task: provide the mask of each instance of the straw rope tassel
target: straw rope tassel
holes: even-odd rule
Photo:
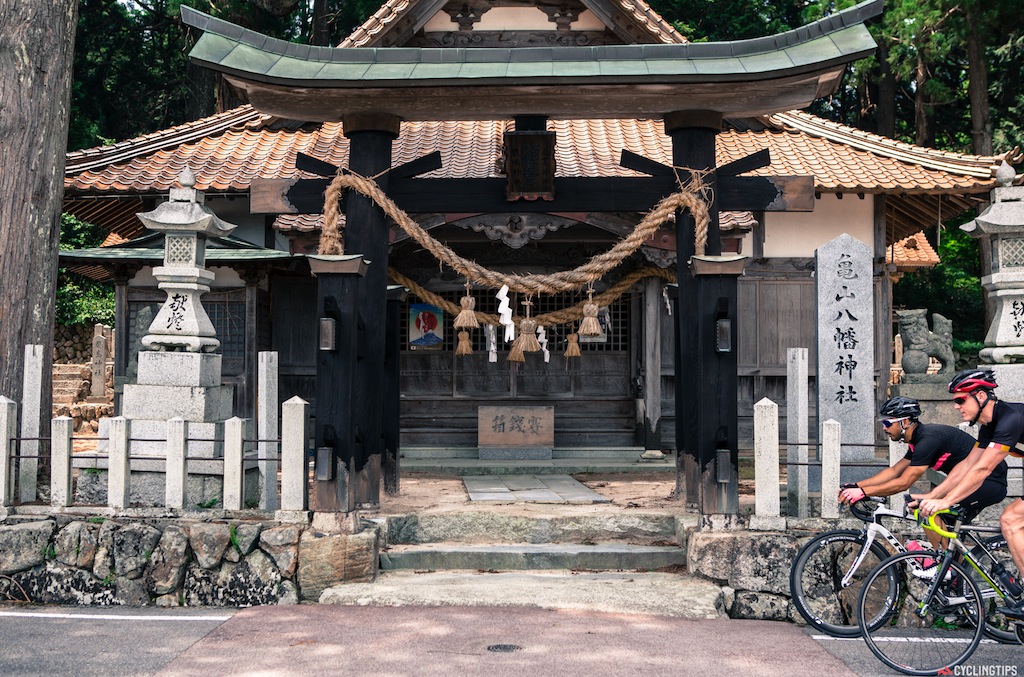
[[[563,355],[566,358],[577,358],[581,357],[581,349],[578,341],[579,337],[577,333],[571,333],[567,335],[567,345]]]
[[[584,316],[580,324],[578,331],[579,336],[599,336],[601,333],[601,327],[597,318],[599,307],[593,300],[593,287],[588,288],[588,302],[584,304],[583,311]]]
[[[467,279],[466,288],[466,295],[460,299],[461,310],[454,321],[453,326],[457,329],[474,329],[479,327],[479,322],[476,316],[475,310],[475,298],[470,295],[470,285]]]
[[[457,356],[464,356],[473,354],[472,344],[470,340],[470,336],[468,331],[463,330],[458,332],[458,343],[455,351]]]

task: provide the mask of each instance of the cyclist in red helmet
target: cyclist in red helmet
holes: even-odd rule
[[[906,455],[892,466],[854,484],[845,485],[839,494],[839,503],[854,503],[868,496],[888,496],[908,490],[930,468],[949,474],[968,458],[976,443],[972,436],[953,426],[920,422],[921,408],[917,399],[901,396],[895,396],[886,401],[880,409],[880,422],[886,434],[894,441],[905,441],[908,447]],[[985,508],[1004,499],[1007,491],[1007,465],[1001,462],[982,485],[960,503],[965,511],[964,520],[970,522]],[[939,548],[941,539],[936,532],[928,531],[926,535],[934,547]]]
[[[997,385],[994,371],[975,369],[960,371],[949,384],[949,391],[953,396],[954,405],[959,411],[963,420],[972,424],[980,424],[978,439],[969,457],[949,474],[946,480],[926,495],[918,496],[921,514],[932,515],[962,501],[980,486],[1007,455],[1024,456],[1024,447],[1020,446],[1024,439],[1024,404],[999,401],[994,392]],[[1010,553],[1018,571],[1024,571],[1024,498],[1011,502],[1000,515],[1000,525]],[[1011,618],[1024,620],[1024,597],[1017,600],[1008,600],[998,611]]]

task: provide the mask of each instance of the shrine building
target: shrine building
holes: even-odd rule
[[[310,273],[325,221],[324,192],[339,168],[372,180],[430,238],[414,237],[371,200],[349,188],[338,211],[340,253],[365,257],[358,312],[362,358],[385,345],[384,314],[392,318],[397,362],[397,430],[402,447],[477,447],[480,406],[553,406],[555,447],[674,450],[686,443],[676,411],[698,414],[709,402],[722,412],[692,421],[699,475],[707,469],[708,444],[734,454],[751,443],[753,404],[764,397],[784,401],[787,348],[809,348],[812,386],[815,342],[814,251],[845,232],[873,251],[876,383],[885,384],[892,356],[892,288],[902,273],[939,262],[922,231],[986,200],[1001,162],[1018,157],[957,154],[918,147],[825,120],[800,110],[837,89],[846,65],[876,50],[863,23],[881,13],[881,1],[871,0],[785,34],[728,43],[690,43],[641,0],[389,0],[336,49],[276,41],[184,7],[183,18],[203,33],[190,55],[194,62],[220,72],[246,105],[143,137],[67,154],[64,210],[109,231],[104,247],[61,253],[61,266],[116,285],[115,383],[132,382],[141,336],[163,299],[151,271],[162,259],[162,236],[144,231],[135,214],[155,208],[188,167],[212,211],[238,227],[230,237],[210,240],[205,261],[217,278],[203,300],[220,338],[225,381],[236,385],[236,415],[252,417],[257,352],[279,352],[281,398],[299,395],[324,411],[319,319],[325,316],[323,281]],[[435,246],[513,282],[524,276],[560,276],[621,245],[663,198],[696,185],[709,205],[707,245],[695,244],[696,219],[682,208],[619,262],[574,288],[539,292],[509,290],[509,307],[516,319],[537,318],[544,329],[545,349],[509,362],[512,345],[482,326],[461,339],[453,324],[468,293],[480,317],[499,317],[498,286],[439,261]],[[700,338],[687,327],[730,319],[725,360],[709,367]],[[360,464],[379,452],[380,424],[361,423],[360,444]],[[580,307],[595,303],[599,331],[580,336]],[[387,357],[369,371],[349,374],[358,389]],[[706,279],[692,269],[705,258],[715,270]],[[318,421],[317,446],[332,435]],[[370,384],[365,397],[389,400]]]

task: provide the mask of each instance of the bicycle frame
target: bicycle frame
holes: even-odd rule
[[[871,546],[877,537],[883,539],[897,552],[906,552],[907,548],[894,534],[881,523],[882,517],[892,517],[905,520],[909,519],[904,513],[891,510],[880,504],[872,514],[871,522],[865,524],[863,531],[866,536],[865,542],[852,564],[841,580],[841,585],[845,588],[849,586],[853,577],[868,554]]]

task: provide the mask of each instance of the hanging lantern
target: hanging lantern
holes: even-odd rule
[[[468,331],[463,330],[458,332],[458,343],[455,351],[457,356],[471,355],[473,353],[472,344],[470,340],[470,335]]]
[[[467,279],[466,286],[466,295],[460,299],[461,310],[454,321],[453,328],[460,329],[474,329],[479,327],[479,323],[476,317],[475,310],[475,298],[470,295],[470,285]]]

